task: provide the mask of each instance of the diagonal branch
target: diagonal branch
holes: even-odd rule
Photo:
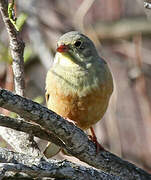
[[[88,168],[84,166],[78,165],[75,164],[65,160],[61,161],[53,160],[47,160],[43,158],[37,157],[32,156],[19,153],[10,151],[2,148],[0,148],[0,178],[4,177],[6,172],[12,171],[15,172],[23,172],[37,178],[45,177],[62,178],[66,178],[83,180],[87,179],[88,180],[98,180],[96,179],[105,180],[122,180],[122,178],[115,176],[109,175],[101,171],[98,171],[92,168]]]
[[[40,125],[44,128],[52,132],[64,142],[67,148],[66,150],[72,155],[85,162],[92,166],[102,170],[110,174],[122,177],[126,179],[135,179],[133,180],[139,179],[146,180],[151,179],[151,175],[141,169],[130,163],[121,159],[113,154],[107,151],[101,151],[96,154],[96,148],[94,143],[90,141],[84,132],[80,129],[45,107],[41,105],[23,97],[14,94],[4,89],[0,89],[0,107],[2,107],[12,111],[18,113],[21,117],[30,119],[34,122]]]
[[[47,141],[50,141],[56,144],[57,145],[65,148],[65,144],[58,138],[53,134],[44,130],[42,127],[36,124],[31,124],[33,123],[26,122],[20,118],[17,118],[17,119],[2,115],[1,113],[0,116],[0,126],[1,126],[13,129],[19,131],[26,132],[24,133],[29,133],[36,137],[43,139]]]

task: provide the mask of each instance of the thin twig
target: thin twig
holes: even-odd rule
[[[0,89],[0,107],[2,107],[17,113],[24,118],[29,118],[34,122],[40,125],[44,128],[53,133],[61,139],[65,144],[67,148],[66,150],[72,155],[94,167],[102,170],[113,175],[122,177],[126,179],[136,180],[139,179],[143,180],[147,180],[151,179],[151,175],[141,169],[130,163],[121,159],[113,154],[107,151],[102,151],[96,152],[96,147],[94,143],[88,139],[87,135],[80,129],[64,119],[55,113],[43,106],[30,100],[3,89]]]

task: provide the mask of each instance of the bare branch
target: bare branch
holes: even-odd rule
[[[24,48],[24,43],[21,38],[18,31],[17,31],[15,27],[11,22],[8,16],[8,1],[6,0],[0,0],[0,9],[2,16],[4,22],[9,36],[10,43],[10,47],[13,60],[13,68],[15,84],[15,89],[16,93],[22,96],[24,95],[24,60],[23,56]]]
[[[147,2],[144,2],[144,7],[148,9],[151,9],[151,3]]]
[[[23,56],[24,50],[24,43],[21,38],[19,33],[14,26],[9,18],[8,11],[8,1],[6,0],[0,0],[0,9],[2,16],[4,22],[9,36],[10,46],[13,62],[13,69],[14,75],[15,89],[16,93],[22,96],[24,96],[24,60]],[[12,147],[14,149],[17,151],[31,154],[35,153],[36,155],[40,154],[40,152],[38,148],[36,148],[37,146],[35,142],[26,134],[21,132],[16,132],[16,131],[4,128],[1,127],[0,132],[0,134]]]
[[[53,134],[44,130],[42,127],[36,124],[31,124],[33,123],[26,122],[22,119],[21,118],[17,118],[17,119],[2,115],[1,113],[0,115],[0,126],[7,127],[18,131],[22,131],[23,132],[32,134],[32,135],[45,140],[50,141],[54,143],[59,146],[65,147],[64,143],[58,138]]]
[[[80,165],[75,164],[65,160],[61,161],[53,160],[47,160],[43,158],[31,156],[19,153],[14,152],[1,148],[0,149],[0,178],[4,177],[6,172],[10,171],[17,172],[23,172],[30,175],[34,177],[45,177],[66,178],[83,180],[87,179],[88,180],[93,180],[97,179],[104,180],[122,180],[122,178],[116,176],[114,177],[103,172],[99,171],[96,170],[92,168],[88,168]]]
[[[41,125],[44,128],[52,132],[62,140],[66,144],[67,148],[66,150],[72,155],[94,167],[101,169],[106,172],[114,175],[122,177],[126,179],[135,179],[133,180],[139,179],[146,180],[151,179],[151,175],[141,169],[130,163],[121,159],[113,154],[107,151],[101,151],[96,154],[96,147],[94,143],[90,141],[84,132],[80,129],[45,107],[28,99],[21,97],[1,88],[0,91],[0,107],[2,107],[17,113],[24,118],[29,118],[34,122]]]

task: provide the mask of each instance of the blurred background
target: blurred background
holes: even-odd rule
[[[15,12],[21,27],[21,34],[26,45],[24,56],[25,58],[25,70],[26,92],[26,96],[33,100],[45,105],[45,80],[46,74],[52,63],[55,52],[57,40],[62,34],[71,30],[77,30],[82,32],[91,38],[94,42],[100,54],[108,63],[114,77],[114,92],[107,111],[102,121],[95,125],[95,130],[99,141],[105,148],[123,158],[132,162],[150,172],[151,170],[151,10],[144,9],[144,2],[141,0],[82,0],[70,1],[72,0],[21,0],[15,1]],[[12,60],[8,46],[8,35],[4,25],[0,16],[0,86],[13,91],[13,74],[11,64]],[[0,109],[1,113],[14,116],[10,112]],[[4,147],[8,146],[1,138],[0,146]],[[64,157],[61,153],[55,157],[61,159]],[[72,157],[65,157],[66,158],[73,160]]]

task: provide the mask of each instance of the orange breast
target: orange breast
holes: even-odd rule
[[[78,126],[82,129],[87,129],[89,128],[98,121],[100,120],[106,111],[111,93],[112,91],[112,84],[111,80],[108,80],[105,84],[101,85],[98,89],[94,90],[93,90],[88,94],[86,96],[80,97],[76,94],[72,94],[65,96],[62,92],[62,90],[57,88],[56,84],[57,82],[52,81],[51,86],[47,87],[47,93],[46,91],[47,100],[47,104],[48,108],[65,118],[68,118],[76,122],[77,126]],[[48,97],[49,94],[49,99]]]

